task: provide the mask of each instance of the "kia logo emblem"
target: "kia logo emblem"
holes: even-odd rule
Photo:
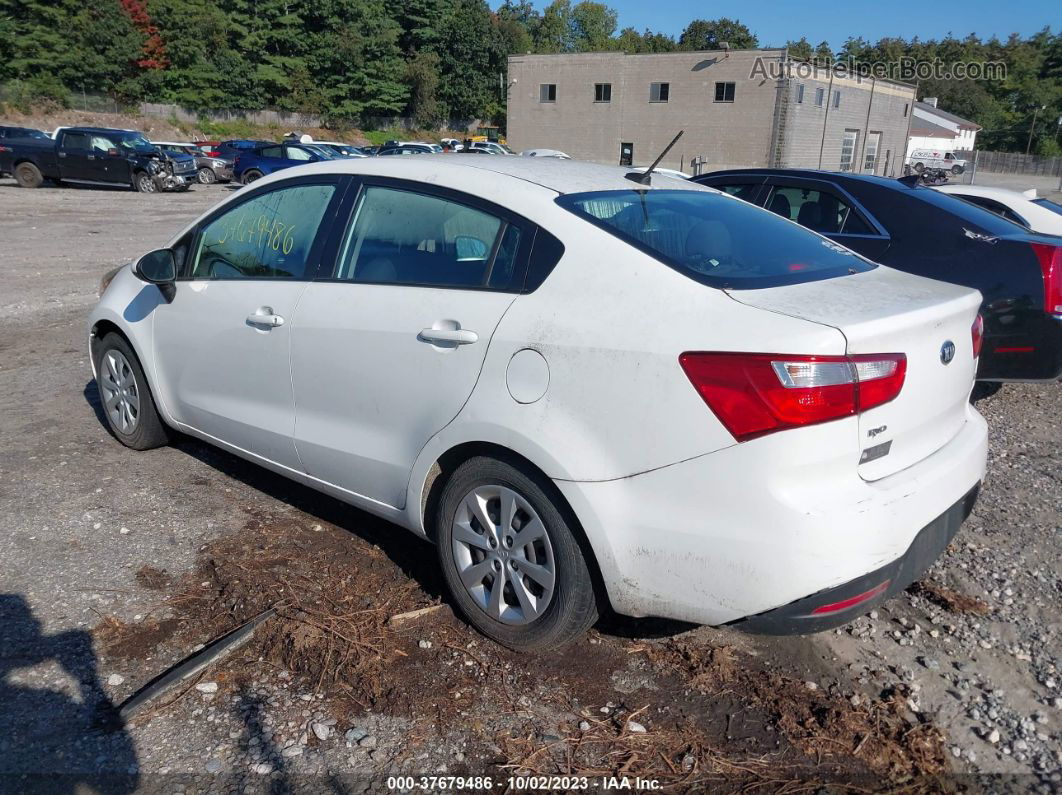
[[[941,347],[940,352],[940,359],[943,365],[949,364],[954,358],[956,349],[954,343],[950,340],[946,340]]]

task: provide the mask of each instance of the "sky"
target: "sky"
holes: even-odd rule
[[[1057,33],[1062,27],[1062,5],[1056,0],[967,0],[960,2],[940,0],[892,0],[885,4],[862,2],[828,3],[717,0],[710,2],[691,0],[602,0],[619,12],[619,30],[630,25],[640,31],[646,28],[678,36],[691,19],[728,17],[746,24],[759,39],[760,46],[781,46],[789,39],[798,40],[803,35],[814,45],[825,39],[837,51],[847,38],[860,36],[873,42],[883,37],[939,39],[950,32],[960,39],[971,32],[986,39],[994,34],[1005,40],[1012,31],[1026,37],[1049,25]],[[534,0],[540,10],[549,4],[549,0]],[[501,0],[491,0],[492,8],[501,5]]]

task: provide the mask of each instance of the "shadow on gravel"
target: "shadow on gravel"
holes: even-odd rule
[[[89,632],[77,630],[46,636],[22,595],[0,593],[0,792],[69,793],[84,791],[85,787],[107,795],[134,791],[139,783],[137,757],[132,743],[120,721],[115,706],[103,690],[97,676],[97,662]],[[30,687],[11,682],[14,671],[51,664],[75,681],[76,695],[61,691],[55,681],[55,670],[46,673],[51,682],[42,682],[43,687]]]

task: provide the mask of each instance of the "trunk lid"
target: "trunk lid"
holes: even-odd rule
[[[866,273],[760,290],[728,290],[730,297],[747,305],[835,327],[846,337],[847,355],[901,353],[907,357],[906,381],[895,400],[859,414],[857,466],[860,477],[871,482],[909,467],[941,448],[958,433],[966,420],[967,405],[976,370],[971,332],[982,299],[977,290],[919,277],[880,266]],[[947,343],[952,343],[951,359],[945,364]]]

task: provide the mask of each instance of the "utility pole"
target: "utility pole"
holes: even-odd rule
[[[1034,109],[1034,112],[1029,135],[1025,154],[1028,155],[1031,149],[1031,143],[1033,139],[1036,119],[1039,112],[1042,110],[1046,109],[1046,105],[1042,105],[1039,107]]]

